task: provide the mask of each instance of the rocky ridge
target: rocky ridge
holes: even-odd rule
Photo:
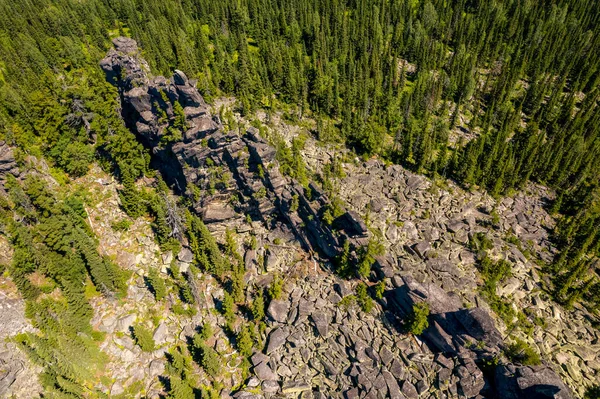
[[[336,396],[343,392],[346,397],[416,397],[421,394],[425,397],[439,391],[451,397],[459,395],[474,397],[484,392],[502,397],[505,386],[513,385],[517,395],[527,392],[542,394],[544,390],[538,382],[550,383],[558,397],[569,397],[568,391],[549,367],[527,368],[511,365],[498,366],[498,375],[506,377],[502,386],[492,386],[476,365],[481,356],[498,352],[503,346],[501,336],[487,312],[480,308],[467,310],[443,291],[457,288],[452,279],[463,277],[451,260],[441,262],[431,255],[428,241],[435,241],[439,226],[428,229],[424,240],[406,248],[408,254],[427,260],[427,269],[443,276],[442,289],[434,285],[425,288],[417,282],[394,271],[398,269],[397,259],[389,256],[378,261],[380,271],[394,283],[382,304],[384,321],[352,325],[352,311],[346,317],[336,306],[348,292],[334,293],[329,284],[320,288],[321,297],[302,294],[301,280],[290,291],[290,300],[271,304],[268,312],[272,321],[265,353],[256,354],[251,358],[258,381],[247,381],[250,388],[257,387],[262,380],[262,394],[280,393],[294,395],[305,391]],[[101,63],[108,76],[120,88],[124,117],[128,124],[159,157],[166,160],[172,153],[178,163],[169,163],[163,172],[170,174],[177,187],[195,200],[195,209],[215,231],[222,225],[233,224],[246,215],[298,243],[309,254],[330,259],[339,253],[342,240],[350,240],[355,248],[365,244],[369,231],[356,213],[346,212],[341,219],[341,226],[337,235],[320,220],[320,213],[329,200],[313,185],[316,195],[308,199],[301,185],[282,176],[278,171],[274,149],[251,128],[242,136],[223,133],[219,119],[212,116],[197,91],[181,71],[176,71],[171,81],[161,77],[150,79],[138,57],[135,42],[120,37],[114,41],[115,47]],[[420,359],[429,358],[430,351],[427,346],[418,345],[410,352],[411,344],[397,344],[398,334],[392,326],[397,323],[393,315],[404,315],[416,299],[427,301],[435,310],[432,315],[433,327],[424,336],[445,369],[441,381],[439,367],[427,368],[416,374],[407,371],[406,353]],[[158,115],[164,112],[171,121],[175,116],[172,103],[179,101],[184,110],[186,125],[182,141],[164,146],[161,139],[167,135],[169,122],[161,121]],[[463,243],[469,238],[465,227],[481,211],[463,208],[463,216],[470,216],[466,224],[460,219],[447,226]],[[404,194],[419,193],[427,182],[421,177],[413,175],[406,181],[409,188]],[[402,350],[392,354],[387,345],[362,345],[357,332],[370,344],[374,338],[388,339]],[[484,341],[484,350],[471,350],[471,339]],[[397,180],[404,171],[393,168],[388,172],[393,180]],[[421,235],[414,225],[403,225],[417,239]],[[369,204],[373,213],[380,214],[384,206]],[[245,397],[256,395],[248,391],[240,391],[234,396]],[[363,193],[374,179],[361,181]],[[383,362],[380,355],[384,347],[389,350]],[[218,186],[211,186],[214,176],[219,176]],[[473,257],[460,253],[459,261]],[[443,308],[435,309],[436,301],[444,304]],[[250,264],[255,254],[246,254]],[[316,345],[311,336],[321,340]],[[321,354],[317,347],[328,349]]]

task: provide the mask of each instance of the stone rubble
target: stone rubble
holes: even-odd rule
[[[162,171],[180,191],[196,201],[194,207],[213,231],[222,231],[222,226],[240,226],[244,214],[266,226],[267,230],[288,239],[291,254],[306,251],[304,259],[316,257],[332,258],[338,255],[345,240],[349,240],[354,250],[369,242],[370,229],[379,229],[387,239],[388,256],[377,259],[376,266],[391,288],[392,277],[399,286],[388,291],[386,300],[394,295],[394,301],[382,301],[381,320],[351,308],[344,312],[336,305],[347,293],[346,283],[334,281],[327,271],[317,282],[314,278],[296,280],[288,300],[273,301],[267,310],[271,325],[264,354],[257,354],[252,358],[253,370],[268,397],[274,392],[294,396],[309,390],[331,397],[403,397],[428,396],[435,389],[450,397],[460,395],[472,397],[494,390],[477,365],[477,352],[471,349],[471,339],[483,341],[486,354],[495,354],[503,348],[503,339],[488,312],[481,308],[465,309],[459,295],[449,296],[448,291],[471,292],[466,300],[476,303],[477,275],[473,266],[475,259],[464,246],[476,231],[487,231],[482,222],[490,222],[490,201],[480,205],[446,193],[439,194],[426,178],[405,172],[400,166],[387,167],[375,160],[348,174],[341,195],[350,207],[334,224],[336,232],[320,220],[329,199],[313,183],[311,200],[299,184],[281,175],[278,168],[274,149],[252,128],[242,135],[224,132],[219,119],[213,116],[197,91],[180,70],[170,80],[160,77],[149,79],[143,63],[137,62],[137,51],[133,40],[120,38],[114,41],[115,47],[101,63],[109,79],[119,87],[126,122],[165,164]],[[406,315],[416,292],[427,299],[432,309],[432,332],[424,335],[436,355],[425,345],[398,332],[397,316]],[[187,126],[182,140],[169,147],[162,144],[169,123],[158,119],[159,112],[165,112],[169,119],[174,117],[172,105],[177,100],[183,106]],[[544,219],[523,216],[523,211],[504,218],[505,223],[529,223],[528,228],[513,228],[517,236],[549,249],[547,231],[531,225]],[[281,257],[270,248],[262,254],[267,271],[281,269]],[[524,263],[526,259],[513,244],[511,259]],[[245,262],[252,265],[257,254],[246,253]],[[437,195],[437,207],[424,208]],[[359,216],[366,209],[370,227]],[[235,397],[251,397],[253,393],[241,391]],[[338,294],[332,291],[336,283]]]

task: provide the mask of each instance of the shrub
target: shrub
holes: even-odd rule
[[[501,260],[497,262],[493,262],[490,258],[485,256],[479,264],[478,267],[484,281],[484,291],[490,296],[495,295],[497,284],[503,281],[512,274],[512,266],[507,260]]]
[[[357,299],[355,295],[347,295],[339,302],[338,302],[337,306],[347,311],[348,309],[356,303],[356,299]]]
[[[120,165],[121,183],[122,181],[123,188],[118,192],[121,206],[127,215],[134,219],[136,219],[146,212],[144,202],[143,194],[139,191],[135,185],[135,179],[131,167],[124,165]]]
[[[356,286],[357,300],[359,305],[364,312],[369,313],[372,309],[374,305],[372,298],[368,295],[366,283],[361,282]]]
[[[153,340],[152,333],[142,325],[136,325],[133,329],[133,334],[136,344],[145,352],[152,352],[155,348],[155,344]]]
[[[94,155],[92,147],[83,143],[75,141],[67,145],[60,157],[60,164],[68,173],[76,177],[82,176],[86,174],[88,170]]]
[[[412,311],[407,320],[406,327],[409,332],[414,335],[418,335],[422,334],[425,329],[429,326],[428,320],[429,312],[429,305],[424,302],[420,302],[413,305]]]
[[[130,228],[132,223],[130,220],[126,219],[122,219],[118,221],[111,224],[111,228],[115,231],[122,232],[128,231]]]
[[[469,246],[471,250],[478,252],[484,252],[492,248],[493,248],[493,242],[487,237],[485,233],[481,232],[478,232],[471,237],[469,241]]]
[[[251,310],[254,321],[262,321],[265,316],[265,307],[263,290],[259,289],[257,294],[252,303]]]
[[[218,353],[211,347],[203,343],[202,343],[198,349],[200,350],[200,364],[209,376],[215,377],[219,374],[220,368],[220,361]]]
[[[156,300],[159,301],[163,299],[166,295],[166,288],[164,280],[160,276],[155,268],[151,267],[149,270],[146,280],[149,287]]]
[[[506,355],[512,362],[517,363],[524,365],[539,365],[541,362],[540,355],[535,350],[524,341],[517,338],[513,343],[509,345],[505,352]]]
[[[353,274],[352,266],[350,260],[350,245],[347,239],[344,243],[342,252],[338,256],[335,261],[337,274],[344,278],[350,278]]]
[[[227,292],[225,292],[224,297],[222,304],[222,313],[228,323],[232,323],[235,320],[234,303],[233,297]]]
[[[169,399],[193,399],[197,396],[195,396],[193,388],[189,385],[188,381],[185,381],[178,377],[172,377],[170,380],[170,386],[169,395],[166,397]]]
[[[588,387],[585,394],[584,398],[587,399],[600,399],[600,385],[593,385],[595,386]]]
[[[374,288],[374,294],[377,299],[382,299],[385,291],[386,285],[385,287],[385,282],[381,281],[375,285]]]
[[[272,282],[268,289],[268,291],[270,299],[279,299],[281,296],[283,288],[283,281],[279,275],[280,274],[275,274]]]
[[[214,332],[211,324],[207,322],[203,323],[203,324],[199,335],[202,340],[207,340],[212,336]]]
[[[370,240],[366,247],[360,248],[359,253],[359,261],[357,270],[359,277],[363,278],[367,278],[371,272],[371,268],[375,260],[375,256],[383,255],[385,252],[383,245],[379,242],[375,240]]]
[[[243,325],[240,331],[237,335],[236,340],[236,345],[238,350],[243,356],[247,357],[252,354],[253,342],[251,335],[251,331],[247,325]]]

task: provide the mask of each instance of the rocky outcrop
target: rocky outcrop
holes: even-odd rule
[[[209,108],[193,84],[182,71],[177,70],[169,80],[162,77],[149,78],[147,64],[140,58],[135,40],[117,37],[113,42],[115,46],[101,62],[108,79],[119,88],[122,106],[122,115],[127,124],[161,161],[160,170],[176,189],[195,199],[194,207],[205,223],[221,223],[231,219],[248,216],[266,223],[282,219],[308,251],[318,252],[330,258],[338,255],[345,240],[349,240],[353,249],[363,245],[367,236],[366,226],[355,213],[347,212],[335,221],[336,231],[321,221],[322,213],[330,200],[313,185],[316,194],[312,200],[306,194],[305,188],[280,174],[275,155],[275,149],[259,136],[257,129],[251,127],[242,135],[225,132],[218,117],[211,115]],[[174,129],[180,129],[182,140],[170,141]],[[175,103],[181,105],[184,115],[177,115]]]
[[[488,395],[496,395],[501,399],[534,397],[535,398],[559,398],[564,399],[573,397],[555,372],[547,366],[531,367],[509,364],[497,366],[494,379],[487,381],[494,386],[486,387],[483,373],[475,364],[499,355],[504,348],[504,342],[490,315],[482,308],[461,309],[460,298],[446,293],[434,284],[420,284],[411,277],[404,277],[396,280],[398,287],[387,293],[388,304],[391,310],[405,318],[416,303],[423,302],[427,303],[430,309],[429,326],[423,333],[422,337],[430,346],[434,352],[461,359],[462,363],[453,371],[462,378],[459,380],[460,388],[465,396],[472,397],[484,392]]]
[[[23,398],[37,397],[42,390],[37,380],[37,374],[42,370],[33,364],[11,339],[16,334],[33,331],[33,329],[25,317],[25,304],[11,287],[12,283],[8,282],[0,275],[0,310],[1,319],[0,328],[0,398],[8,397]],[[4,249],[0,240],[0,250]]]
[[[7,394],[17,378],[17,377],[24,369],[24,365],[22,360],[13,358],[12,355],[15,354],[7,351],[2,351],[0,354],[0,396]]]
[[[386,224],[381,230],[394,245],[392,255],[377,258],[375,268],[382,277],[395,284],[382,301],[382,320],[338,305],[351,291],[344,282],[337,282],[328,274],[297,283],[286,298],[272,301],[267,310],[269,320],[265,353],[256,353],[251,359],[255,376],[251,388],[260,386],[266,397],[275,393],[297,396],[311,389],[316,397],[412,398],[425,397],[434,389],[447,397],[496,397],[505,385],[512,392],[547,392],[546,383],[566,398],[570,395],[550,369],[525,368],[512,365],[499,366],[496,380],[484,375],[478,365],[482,360],[498,354],[504,347],[502,337],[489,314],[482,307],[465,308],[461,297],[446,293],[462,285],[475,291],[475,277],[456,265],[473,263],[476,259],[463,247],[477,229],[477,220],[490,220],[489,214],[469,204],[461,207],[451,218],[432,218],[417,225],[408,219]],[[213,231],[241,220],[258,221],[269,230],[285,236],[289,234],[303,246],[305,258],[321,256],[329,261],[339,254],[346,240],[354,251],[368,242],[370,233],[357,211],[350,209],[330,225],[322,222],[323,213],[331,201],[314,183],[307,188],[279,173],[275,150],[253,127],[241,134],[225,131],[218,117],[213,116],[194,85],[182,71],[176,71],[170,79],[150,76],[133,39],[118,38],[113,41],[115,47],[101,63],[108,79],[119,88],[123,116],[127,124],[162,163],[160,168],[175,189],[188,196],[196,212]],[[415,214],[420,208],[407,199],[423,193],[431,185],[424,177],[406,173],[399,167],[384,168],[371,160],[365,167],[373,172],[371,176],[360,176],[357,184],[363,192],[349,200],[351,209],[366,200],[370,211],[383,216],[392,202],[405,207],[396,215]],[[409,336],[398,334],[398,316],[405,317],[416,302],[427,301],[431,312],[430,325],[423,335],[424,346]],[[278,269],[277,245],[264,252],[264,264],[259,266],[256,252],[250,249],[243,260],[249,270],[265,267],[268,271]],[[426,272],[438,277],[442,281],[422,283],[411,276]],[[252,392],[240,391],[234,397],[261,397]],[[453,199],[443,196],[438,202],[444,206]],[[439,252],[449,249],[452,255],[439,257]],[[366,191],[379,195],[365,199]],[[401,235],[409,239],[399,245]]]
[[[15,176],[19,175],[18,167],[12,150],[5,141],[0,141],[0,183],[5,179],[6,174],[11,174]]]
[[[497,394],[499,399],[518,399],[522,398],[543,399],[569,399],[571,396],[568,390],[560,379],[553,370],[545,366],[529,367],[519,367],[514,365],[498,366],[495,376],[496,378]]]
[[[431,325],[424,333],[424,337],[431,342],[435,350],[451,355],[455,355],[463,351],[465,346],[480,342],[484,342],[489,352],[498,353],[503,347],[503,341],[500,333],[495,326],[493,319],[483,308],[464,309],[459,298],[448,294],[434,284],[420,284],[411,277],[406,276],[400,280],[401,285],[388,293],[388,298],[393,310],[404,318],[410,313],[414,305],[419,302],[425,302],[429,305]]]

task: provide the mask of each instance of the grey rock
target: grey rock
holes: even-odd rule
[[[177,257],[178,260],[182,262],[188,263],[192,263],[194,256],[190,248],[188,247],[183,247],[179,253]]]
[[[272,331],[269,335],[268,342],[266,350],[266,354],[270,354],[284,345],[289,334],[289,330],[283,326]]]
[[[424,258],[427,252],[427,251],[431,250],[431,246],[429,242],[423,241],[421,241],[413,246],[414,251],[422,258]]]
[[[260,352],[256,352],[251,356],[250,360],[253,366],[255,367],[262,363],[265,363],[269,361],[269,357],[264,354]]]
[[[339,374],[341,372],[334,365],[333,363],[326,359],[321,359],[321,363],[326,373],[331,376],[335,376]]]
[[[421,380],[416,384],[416,388],[420,396],[421,395],[425,393],[429,390],[429,385],[426,380]]]
[[[449,261],[444,259],[436,258],[434,259],[430,259],[426,261],[427,266],[437,274],[448,274],[452,276],[459,276],[460,273],[457,267]]]
[[[447,226],[448,230],[449,231],[453,233],[457,233],[464,230],[464,229],[468,226],[459,220],[455,220],[448,222]]]
[[[463,366],[459,366],[456,371],[456,373],[460,379],[459,383],[460,387],[460,391],[467,397],[473,397],[480,393],[486,383],[483,377],[483,374],[473,361],[474,360],[470,360]]]
[[[268,393],[276,393],[280,388],[279,384],[277,381],[269,380],[264,380],[262,384],[262,388],[263,392]]]
[[[203,211],[202,218],[205,223],[213,223],[222,222],[232,218],[236,216],[235,211],[227,203],[221,202],[214,202],[205,207]]]
[[[278,375],[274,372],[273,371],[266,362],[262,362],[257,366],[254,367],[254,372],[258,378],[264,381],[267,380],[276,380],[278,379]]]
[[[416,399],[420,396],[419,395],[416,388],[410,381],[406,380],[402,383],[401,393],[407,398],[410,399]]]
[[[276,321],[280,323],[284,323],[287,322],[288,313],[290,305],[288,301],[276,300],[271,300],[266,312],[267,316]]]
[[[253,376],[249,378],[246,384],[246,386],[250,388],[254,388],[260,385],[261,383],[259,379],[257,377]]]
[[[164,359],[155,359],[150,362],[149,369],[149,376],[153,378],[164,373],[165,367],[165,363]]]
[[[12,359],[6,359],[0,353],[0,395],[3,395],[9,392],[9,390],[15,381],[20,372],[23,370],[23,365],[19,362]]]
[[[344,393],[344,398],[347,399],[358,399],[359,397],[359,392],[358,388],[353,388],[346,390]]]
[[[283,384],[281,389],[283,394],[295,394],[306,391],[310,391],[312,387],[308,384],[304,382],[292,381],[290,381]]]
[[[342,280],[337,280],[339,281],[334,284],[334,288],[337,293],[343,298],[347,296],[352,294],[352,290],[348,287],[346,282]]]
[[[545,366],[530,367],[530,366],[501,365],[496,368],[496,390],[497,394],[500,399],[538,398],[559,399],[570,399],[573,397],[571,393],[558,376],[553,370]]]
[[[116,380],[113,384],[110,391],[111,396],[116,396],[122,394],[125,390],[123,386],[122,381]]]
[[[311,314],[311,318],[320,336],[325,338],[328,334],[331,321],[331,317],[327,314],[323,312],[314,312]]]
[[[130,328],[137,319],[137,317],[134,313],[129,315],[125,316],[117,320],[116,326],[116,330],[120,332],[129,332]]]
[[[457,318],[469,335],[479,341],[482,341],[491,346],[501,346],[503,341],[501,334],[497,329],[491,316],[482,308],[475,308],[455,313]]]
[[[0,181],[4,179],[4,176],[9,173],[15,176],[19,175],[18,167],[12,150],[4,141],[0,141]]]
[[[393,399],[404,399],[405,397],[401,390],[395,377],[388,371],[381,371],[388,389],[390,398]]]
[[[162,322],[156,329],[154,332],[153,337],[154,342],[159,345],[164,344],[166,341],[168,333],[168,328],[166,323]]]

